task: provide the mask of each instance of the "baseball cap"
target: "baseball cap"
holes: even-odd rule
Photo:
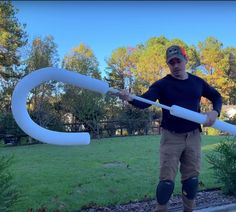
[[[176,58],[180,58],[178,59],[187,61],[187,57],[185,49],[177,45],[173,45],[169,47],[166,51],[166,62],[168,63],[171,59]]]

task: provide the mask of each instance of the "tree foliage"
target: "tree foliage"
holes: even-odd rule
[[[25,25],[21,24],[17,19],[16,15],[18,11],[14,7],[10,1],[1,1],[0,4],[0,101],[1,113],[9,115],[11,113],[10,104],[12,92],[15,85],[19,77],[18,69],[21,64],[20,48],[24,46],[27,42],[27,36],[25,30]]]
[[[94,54],[92,50],[84,44],[82,43],[77,47],[73,48],[69,53],[69,54],[64,57],[62,66],[67,69],[70,70],[78,72],[85,75],[95,77],[93,78],[101,79],[100,73],[98,67],[99,64],[98,63],[97,59]]]
[[[97,122],[102,119],[104,114],[103,110],[104,102],[103,98],[100,94],[82,89],[69,85],[64,85],[64,94],[62,97],[62,106],[64,111],[73,115],[73,120],[76,122],[81,122],[87,131],[92,131],[96,137],[99,135]],[[98,69],[98,63],[96,58],[91,49],[84,45],[85,44],[81,44],[77,47],[73,48],[71,52],[67,55],[65,57],[63,61],[63,68],[70,70],[89,76],[96,78],[101,79],[100,73]]]
[[[27,38],[25,30],[24,32],[25,26],[20,23],[16,17],[17,11],[13,6],[11,2],[9,1],[1,1],[0,4],[0,75],[4,78],[10,77],[9,76],[9,71],[13,65],[20,65],[20,54],[18,53],[18,49],[23,46],[27,43]]]
[[[54,40],[53,36],[49,35],[44,38],[38,37],[37,37],[33,40],[30,51],[29,56],[26,62],[27,66],[26,69],[28,73],[34,70],[46,67],[55,66],[53,67],[57,66],[59,59],[58,60],[57,50],[57,46]]]
[[[2,155],[4,156],[0,156],[0,200],[0,211],[2,212],[6,212],[11,211],[12,208],[18,199],[19,197],[19,192],[16,187],[14,183],[13,176],[12,172],[10,170],[11,164],[12,166],[12,161],[13,157],[6,156]]]
[[[111,56],[107,61],[107,65],[108,65],[107,69],[108,71],[107,73],[108,75],[106,79],[109,82],[110,86],[115,87],[121,89],[128,88],[131,86],[132,80],[132,69],[134,65],[131,56],[134,50],[136,49],[128,47],[127,48],[123,47],[120,47],[122,48],[118,48],[112,52]]]
[[[231,65],[230,64],[230,52],[223,49],[223,44],[215,38],[213,37],[208,37],[205,41],[201,42],[199,42],[200,55],[201,59],[201,64],[206,68],[207,72],[204,76],[204,74],[200,75],[211,85],[217,89],[222,95],[225,103],[229,103],[230,97],[230,95],[235,86],[235,81],[230,74],[230,69],[232,70],[233,66]]]
[[[229,137],[224,140],[218,145],[215,148],[211,153],[207,155],[207,159],[209,163],[210,163],[217,181],[221,183],[223,185],[223,189],[227,194],[236,195],[236,177],[235,179],[236,171],[236,142],[234,137]]]
[[[59,123],[60,117],[60,113],[59,115],[54,107],[58,100],[59,102],[57,94],[58,94],[57,90],[60,85],[56,82],[51,81],[42,84],[31,91],[31,95],[29,97],[29,102],[28,106],[31,113],[32,118],[40,125],[44,127],[48,127],[51,122]],[[25,74],[28,74],[35,70],[42,68],[49,67],[55,67],[58,63],[57,46],[55,42],[53,37],[49,35],[44,38],[36,37],[32,42],[28,57],[26,61]]]

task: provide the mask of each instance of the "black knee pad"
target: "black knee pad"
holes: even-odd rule
[[[156,194],[157,202],[161,205],[165,205],[169,200],[174,189],[174,182],[169,180],[162,180],[164,181],[160,181],[158,185],[156,190]]]
[[[198,177],[191,177],[186,180],[182,181],[182,191],[183,195],[185,195],[188,199],[193,200],[195,197],[197,193],[198,187]]]

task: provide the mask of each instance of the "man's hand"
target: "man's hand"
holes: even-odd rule
[[[118,94],[119,98],[126,101],[132,101],[133,99],[134,98],[130,97],[130,95],[128,91],[129,90],[123,89],[125,90],[121,90]]]
[[[205,123],[203,125],[204,127],[208,127],[213,125],[216,120],[218,116],[218,112],[214,110],[213,111],[205,113],[207,115],[207,119]]]

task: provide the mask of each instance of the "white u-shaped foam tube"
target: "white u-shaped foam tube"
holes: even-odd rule
[[[64,69],[52,68],[44,68],[33,72],[22,79],[16,86],[13,93],[12,98],[12,112],[15,119],[20,128],[27,134],[36,139],[43,142],[51,144],[64,145],[81,145],[90,143],[90,137],[89,133],[74,133],[58,132],[49,130],[41,127],[34,122],[30,117],[27,111],[26,107],[27,97],[29,92],[34,88],[42,83],[50,80],[54,80],[74,85],[78,87],[86,89],[104,94],[109,91],[113,93],[117,93],[120,91],[109,86],[108,83],[86,76],[70,71]],[[172,105],[171,107],[139,97],[134,95],[130,95],[131,97],[140,101],[160,107],[164,109],[169,110],[172,115],[198,123],[203,124],[206,120],[207,116],[175,105]],[[236,135],[236,127],[233,125],[222,121],[216,120],[212,127],[220,130],[225,131],[231,134]]]
[[[75,133],[71,133],[52,131],[44,128],[35,123],[30,117],[27,110],[26,105],[28,95],[31,90],[42,83],[46,82],[50,80],[54,80],[65,83],[74,85],[78,87],[87,89],[98,92],[104,94],[109,90],[109,86],[106,82],[99,80],[70,71],[64,69],[52,68],[44,68],[35,71],[28,75],[23,78],[16,86],[13,92],[12,99],[12,112],[15,119],[20,128],[27,134],[36,139],[45,143],[51,144],[62,145],[85,145],[90,143],[90,137],[89,133],[83,132]]]

